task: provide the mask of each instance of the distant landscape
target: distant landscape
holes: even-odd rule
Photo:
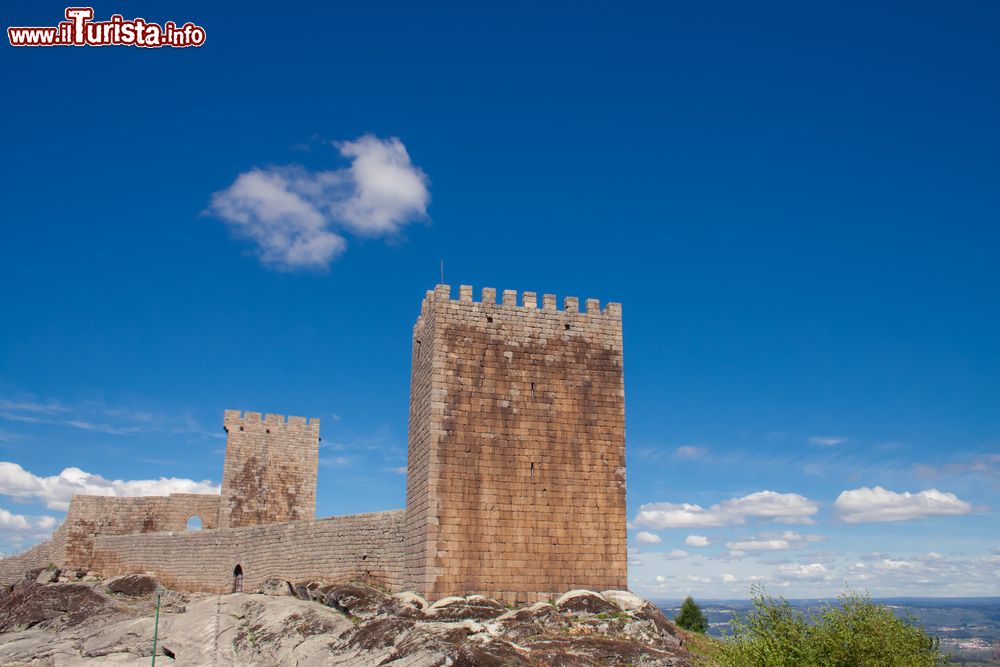
[[[1000,665],[1000,597],[984,597],[980,598],[881,598],[874,601],[891,606],[902,618],[914,617],[931,635],[940,639],[942,652],[951,656],[951,664],[969,667],[991,665]],[[729,623],[732,616],[747,613],[751,607],[750,600],[697,600],[710,624],[709,635],[723,638],[729,631]],[[675,618],[680,606],[680,600],[654,600],[655,604],[670,618]],[[815,599],[789,600],[793,606],[804,609],[814,608],[836,600]]]

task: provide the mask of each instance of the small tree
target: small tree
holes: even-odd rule
[[[724,667],[810,667],[872,665],[883,667],[932,667],[942,661],[938,643],[916,624],[914,619],[905,620],[899,617],[887,606],[873,603],[869,597],[852,591],[840,596],[837,605],[827,605],[809,614],[794,609],[786,600],[765,595],[762,589],[751,590],[753,609],[745,619],[734,618],[731,624],[733,635],[722,646],[719,659]]]
[[[699,606],[690,595],[683,602],[675,621],[678,626],[689,631],[701,633],[705,633],[708,627],[708,623]]]

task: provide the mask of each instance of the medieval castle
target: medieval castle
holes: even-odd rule
[[[427,292],[413,330],[406,509],[315,519],[320,420],[227,410],[224,416],[227,444],[221,495],[181,494],[141,497],[74,496],[63,524],[49,541],[0,563],[0,583],[10,583],[30,569],[54,563],[65,569],[95,571],[105,576],[149,571],[172,589],[226,593],[239,586],[250,592],[267,579],[372,582],[394,591],[415,590],[433,601],[449,595],[480,593],[513,603],[534,602],[575,588],[620,589],[627,588],[623,355],[620,304],[588,299],[582,312],[576,298],[567,297],[559,310],[554,295],[545,294],[539,308],[536,293],[504,291],[499,303],[494,289],[484,289],[477,303],[469,286],[460,286],[457,301],[446,284]],[[199,516],[203,530],[186,531],[187,521]]]

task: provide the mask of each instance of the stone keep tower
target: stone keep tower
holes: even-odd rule
[[[481,302],[472,301],[472,287],[460,286],[458,301],[451,298],[449,285],[438,285],[424,300],[413,334],[404,574],[404,587],[420,591],[432,600],[455,594],[482,593],[514,602],[533,601],[574,588],[623,589],[627,587],[623,357],[620,304],[610,303],[601,311],[597,300],[586,300],[586,312],[580,312],[577,298],[565,298],[563,310],[557,310],[555,296],[546,294],[539,309],[535,292],[525,292],[519,307],[515,291],[505,291],[499,304],[494,289],[483,289]]]
[[[315,518],[319,431],[319,419],[291,416],[286,419],[282,415],[247,412],[243,416],[239,410],[225,410],[224,427],[228,434],[218,522],[219,528],[232,528]]]

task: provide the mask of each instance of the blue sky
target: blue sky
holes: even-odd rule
[[[109,2],[94,7],[99,20],[113,13],[204,25],[207,42],[201,49],[0,48],[4,128],[0,262],[0,552],[16,552],[52,532],[73,490],[123,494],[211,489],[220,482],[225,407],[315,416],[323,420],[318,512],[324,515],[404,507],[410,334],[423,292],[437,283],[442,258],[447,282],[621,301],[624,315],[631,587],[649,597],[744,597],[753,582],[790,597],[836,594],[847,584],[881,595],[1000,595],[1000,297],[1000,98],[996,3],[735,4],[469,5],[276,6],[260,4]],[[5,4],[4,25],[56,25],[65,5],[37,2]]]

